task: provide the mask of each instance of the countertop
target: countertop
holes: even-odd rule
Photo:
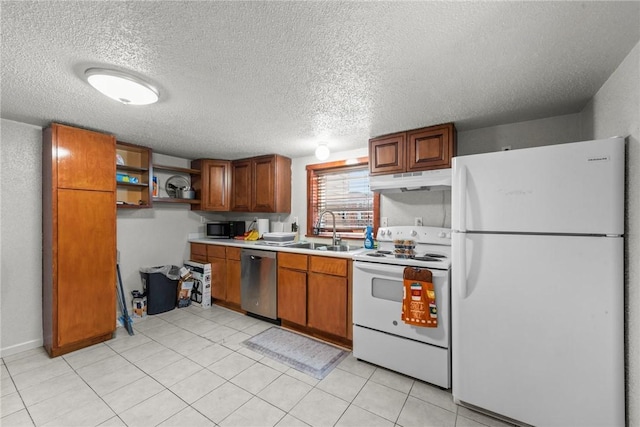
[[[200,237],[198,238],[190,238],[189,243],[196,243],[218,245],[237,247],[248,249],[273,251],[280,252],[296,253],[309,255],[326,256],[341,258],[351,259],[353,255],[366,249],[362,248],[346,252],[323,251],[316,249],[311,249],[295,248],[284,246],[268,245],[263,241],[246,241],[231,239],[209,239]]]

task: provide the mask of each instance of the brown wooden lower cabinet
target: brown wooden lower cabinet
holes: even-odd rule
[[[286,326],[345,345],[350,345],[352,337],[351,312],[351,261],[344,258],[311,255],[283,252],[278,252],[278,316]],[[191,243],[191,259],[198,262],[209,262],[212,268],[212,296],[219,304],[239,311],[241,303],[241,248],[199,243]]]
[[[190,243],[190,259],[197,262],[207,263],[211,263],[211,296],[221,304],[230,308],[239,309],[241,302],[241,266],[240,262],[241,248],[207,244],[201,243]]]
[[[349,344],[352,337],[351,333],[350,286],[350,260],[341,258],[283,253],[278,253],[278,316],[282,319],[284,326],[290,326],[289,322],[295,324],[296,328],[313,335],[321,335],[328,334],[328,338],[338,337],[341,344]]]
[[[335,335],[346,338],[347,334],[347,278],[338,276],[309,272],[308,275],[308,314],[307,326]]]
[[[241,266],[240,262],[241,254],[241,249],[236,247],[226,247],[226,302],[240,306],[241,302]]]

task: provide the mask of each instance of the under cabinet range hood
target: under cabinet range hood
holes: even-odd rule
[[[413,172],[400,173],[387,175],[375,175],[369,177],[369,184],[372,191],[384,193],[394,193],[412,191],[434,191],[451,190],[452,174],[452,170],[449,168],[445,169],[441,169]]]

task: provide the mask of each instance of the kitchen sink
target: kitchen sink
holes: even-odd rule
[[[328,245],[327,250],[342,252],[344,252],[353,251],[362,248],[358,246],[342,245],[338,245],[340,246],[329,246]]]
[[[328,245],[320,243],[309,242],[305,242],[303,243],[299,243],[288,246],[288,247],[304,249],[324,250]]]
[[[322,251],[346,252],[358,249],[360,248],[356,246],[342,245],[338,245],[334,246],[321,243],[309,242],[305,242],[303,243],[299,243],[287,246],[293,248],[308,249]]]

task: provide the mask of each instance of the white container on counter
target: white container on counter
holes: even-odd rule
[[[264,234],[269,232],[269,219],[258,219],[257,224],[258,226],[258,230],[259,238],[262,238]]]

